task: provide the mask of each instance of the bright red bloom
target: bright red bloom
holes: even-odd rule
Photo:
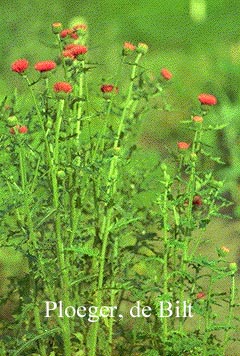
[[[201,292],[197,293],[196,297],[197,299],[201,299],[205,298],[206,295],[205,294],[202,290]]]
[[[85,55],[83,54],[87,53],[88,49],[86,46],[74,44],[70,44],[65,46],[65,50],[63,52],[63,56],[65,57],[69,57],[73,59],[77,58],[80,55]]]
[[[201,104],[206,105],[213,106],[211,105],[216,105],[217,103],[217,99],[214,95],[202,93],[202,94],[199,95],[198,98]]]
[[[187,150],[190,146],[191,145],[185,142],[178,142],[177,145],[180,150]]]
[[[168,69],[164,68],[162,68],[161,73],[162,77],[167,80],[170,80],[171,79],[173,75],[172,74]]]
[[[28,132],[28,130],[27,126],[20,126],[18,129],[18,131],[20,134],[24,134]]]
[[[134,51],[136,48],[136,46],[129,42],[125,42],[123,46],[123,47],[125,50]]]
[[[66,93],[70,93],[72,91],[72,87],[71,84],[70,84],[66,82],[58,82],[54,84],[53,89],[56,93],[62,92]]]
[[[192,203],[193,205],[200,206],[202,205],[202,198],[200,196],[196,195],[197,196],[194,196]]]
[[[70,58],[70,59],[74,60],[75,58],[72,52],[70,51],[72,50],[65,50],[62,52],[62,56],[66,58]]]
[[[116,91],[118,89],[113,86],[114,85],[109,84],[105,84],[100,87],[102,88],[100,88],[103,93],[110,93],[114,91],[114,87]]]
[[[72,32],[72,29],[63,29],[60,33],[60,37],[62,38],[66,38],[67,36],[72,34],[73,30]]]
[[[48,60],[47,61],[43,61],[36,63],[34,67],[37,71],[42,72],[44,72],[52,70],[56,68],[56,63],[54,61]]]
[[[19,59],[12,63],[11,67],[12,71],[19,73],[23,73],[28,67],[29,66],[29,62],[25,59]]]

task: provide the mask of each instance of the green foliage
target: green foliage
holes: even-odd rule
[[[207,170],[202,163],[205,159],[221,164],[221,159],[214,155],[204,140],[205,132],[222,130],[222,125],[215,126],[208,123],[208,107],[202,105],[197,109],[204,121],[185,120],[186,130],[193,134],[192,143],[180,142],[172,152],[172,160],[163,162],[159,155],[143,151],[138,142],[138,133],[142,120],[154,108],[165,112],[169,110],[167,99],[168,81],[162,77],[149,75],[149,70],[144,58],[148,46],[140,44],[126,55],[123,50],[120,64],[112,84],[103,80],[101,91],[92,72],[93,66],[86,53],[67,58],[63,56],[63,50],[74,39],[55,35],[59,56],[58,70],[64,81],[62,88],[73,88],[69,91],[51,89],[56,80],[55,73],[40,73],[39,78],[32,77],[27,71],[19,72],[28,87],[33,105],[29,110],[21,109],[16,92],[10,103],[9,113],[4,98],[1,108],[0,142],[3,155],[0,160],[1,223],[0,247],[10,247],[21,253],[28,264],[28,269],[21,278],[13,278],[5,300],[12,296],[16,299],[13,320],[1,324],[4,335],[1,347],[16,356],[24,353],[65,356],[82,355],[150,355],[198,355],[205,356],[224,353],[235,329],[236,271],[228,267],[227,250],[218,251],[218,255],[211,259],[198,255],[198,248],[202,241],[200,231],[205,229],[213,217],[222,216],[220,209],[230,204],[221,195],[222,181],[216,180],[213,171]],[[186,325],[190,315],[185,315],[185,303],[190,306],[199,322],[190,333]],[[159,309],[167,303],[179,305],[169,318],[161,315]],[[216,292],[215,285],[220,280],[229,280],[232,286],[227,293]],[[227,320],[219,322],[217,307],[230,308]],[[46,316],[47,301],[56,307],[50,318]],[[137,304],[141,315],[133,316],[130,312]],[[117,315],[109,315],[109,307],[117,307]],[[76,41],[80,46],[86,42],[82,34]],[[144,306],[150,314],[144,315]]]

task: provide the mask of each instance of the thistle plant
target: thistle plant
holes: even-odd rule
[[[174,161],[155,158],[138,144],[138,133],[142,120],[147,117],[151,108],[167,110],[166,93],[173,74],[164,67],[155,78],[150,74],[145,60],[148,50],[147,44],[141,42],[136,46],[129,42],[124,42],[118,69],[110,82],[96,80],[94,71],[97,64],[91,59],[86,42],[87,26],[83,23],[66,30],[58,21],[52,25],[57,54],[55,59],[40,61],[33,66],[25,59],[17,59],[10,68],[24,81],[32,101],[31,108],[27,112],[20,106],[19,95],[16,91],[12,98],[3,98],[1,106],[1,206],[1,246],[21,253],[27,266],[23,277],[13,278],[3,302],[10,298],[14,304],[14,312],[10,319],[2,322],[3,336],[0,345],[1,355],[81,356],[118,355],[224,355],[229,344],[234,338],[237,292],[236,283],[237,263],[227,261],[227,247],[218,247],[215,260],[198,254],[203,241],[202,232],[211,220],[221,215],[221,209],[230,203],[221,196],[223,182],[215,179],[213,171],[205,171],[201,164],[204,159],[221,163],[220,157],[212,157],[204,138],[206,132],[222,130],[222,126],[208,124],[208,113],[217,102],[215,95],[199,94],[199,110],[182,123],[193,133],[192,142],[179,141],[171,155]],[[219,280],[228,281],[230,291],[216,292],[215,287]],[[230,310],[225,320],[219,320],[220,313],[215,307],[219,305]],[[190,325],[191,318],[196,318],[196,324]]]

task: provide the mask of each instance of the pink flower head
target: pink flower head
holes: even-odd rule
[[[162,77],[166,80],[170,80],[171,79],[173,75],[172,74],[168,69],[164,68],[161,69],[161,73]]]
[[[12,71],[16,72],[21,74],[22,73],[28,68],[29,64],[29,62],[25,59],[20,59],[16,60],[16,61],[12,63],[11,67]]]
[[[215,96],[210,94],[203,93],[199,95],[198,98],[201,104],[210,106],[218,104],[217,103],[217,98]]]
[[[60,92],[66,93],[70,93],[72,91],[72,87],[69,83],[65,82],[58,82],[54,84],[53,89],[56,93],[62,93]]]
[[[200,292],[198,292],[196,296],[197,299],[204,299],[206,296],[204,292],[202,291]]]
[[[48,60],[47,61],[43,61],[36,63],[34,67],[37,71],[42,72],[46,72],[52,70],[56,68],[56,63],[54,61]]]
[[[190,146],[191,145],[185,142],[178,142],[177,145],[179,150],[187,150]]]

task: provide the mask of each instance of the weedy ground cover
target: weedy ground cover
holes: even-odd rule
[[[220,210],[230,204],[221,194],[223,182],[216,179],[213,171],[204,169],[207,160],[221,164],[221,158],[213,156],[205,138],[206,133],[221,130],[224,126],[208,124],[208,114],[218,102],[213,94],[199,94],[195,112],[182,123],[192,134],[191,142],[179,140],[174,148],[168,147],[171,153],[169,161],[150,155],[137,144],[141,123],[151,109],[166,111],[170,109],[167,98],[168,87],[174,75],[164,67],[155,76],[148,71],[146,58],[148,50],[147,44],[124,43],[118,66],[111,82],[95,78],[94,71],[98,63],[90,57],[86,41],[87,26],[80,24],[64,30],[61,23],[54,23],[52,27],[58,53],[55,59],[41,61],[32,66],[27,59],[17,59],[10,67],[28,87],[32,102],[32,108],[26,112],[19,103],[17,91],[11,99],[5,98],[1,105],[1,216],[1,247],[10,247],[23,255],[28,266],[22,277],[13,278],[2,299],[3,304],[11,298],[16,305],[12,318],[1,323],[3,335],[0,345],[2,355],[80,356],[121,355],[225,355],[229,343],[235,340],[237,296],[236,279],[237,263],[228,259],[229,247],[217,246],[214,258],[198,254],[203,241],[202,232],[213,218],[221,216]],[[219,283],[229,283],[229,290],[219,291]],[[227,317],[223,319],[220,312],[228,309]],[[194,320],[194,327],[189,328],[189,319]],[[147,271],[141,273],[142,266],[147,266]]]

